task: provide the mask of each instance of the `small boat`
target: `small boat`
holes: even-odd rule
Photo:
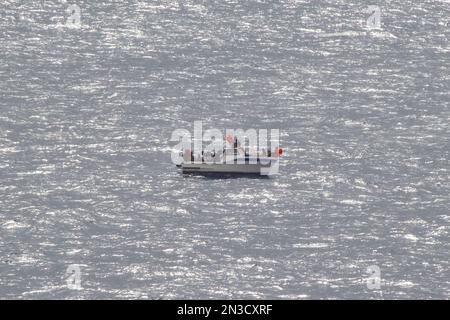
[[[233,142],[233,148],[224,149],[221,155],[214,153],[204,154],[204,151],[196,155],[190,150],[185,151],[180,154],[183,158],[183,162],[176,166],[181,168],[183,173],[194,173],[205,174],[209,173],[230,174],[247,174],[270,175],[274,175],[278,174],[279,164],[279,157],[283,152],[282,148],[277,148],[275,152],[268,151],[258,152],[254,155],[250,156],[250,152],[248,148],[242,148],[238,140],[227,137],[228,142]]]

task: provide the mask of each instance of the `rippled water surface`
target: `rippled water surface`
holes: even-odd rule
[[[368,29],[367,1],[318,0],[314,1],[163,0],[81,1],[5,1],[0,6],[0,298],[137,298],[160,299],[187,298],[401,298],[448,298],[450,290],[449,257],[450,194],[449,171],[450,129],[450,1],[373,1],[381,10],[381,30]],[[192,130],[194,120],[202,120],[205,128],[279,128],[286,153],[281,161],[280,175],[271,179],[183,177],[170,161],[170,135],[177,127]],[[68,266],[79,265],[82,290],[68,288],[65,277]],[[66,25],[72,3],[81,8],[81,28]],[[381,271],[381,289],[370,286],[368,269]]]

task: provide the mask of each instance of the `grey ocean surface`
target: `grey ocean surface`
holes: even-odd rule
[[[450,119],[450,1],[442,1],[230,1],[123,0],[119,1],[5,1],[0,6],[0,299],[76,299],[126,298],[153,299],[196,298],[376,299],[449,298],[450,288],[450,185],[449,181]],[[192,131],[195,120],[202,120],[205,128],[280,128],[282,146],[287,150],[282,159],[279,176],[267,179],[184,177],[171,162],[171,132],[179,127]],[[381,30],[368,30],[366,6],[377,5],[381,8]],[[66,271],[72,263],[80,267],[82,289],[74,290],[67,286]],[[81,28],[70,28],[65,25],[71,3],[81,7]],[[381,289],[371,288],[368,269],[381,271]]]

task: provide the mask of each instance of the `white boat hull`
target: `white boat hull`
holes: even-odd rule
[[[242,174],[249,174],[272,175],[278,173],[278,160],[274,159],[265,164],[257,163],[214,163],[210,164],[204,163],[183,163],[178,167],[181,167],[183,173],[218,173],[229,174],[233,173]]]

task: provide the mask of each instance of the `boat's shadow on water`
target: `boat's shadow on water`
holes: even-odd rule
[[[185,178],[198,177],[202,177],[206,179],[214,180],[225,179],[258,179],[265,180],[270,179],[270,176],[257,174],[257,173],[252,174],[252,173],[203,173],[197,172],[199,173],[181,173],[181,175]]]

